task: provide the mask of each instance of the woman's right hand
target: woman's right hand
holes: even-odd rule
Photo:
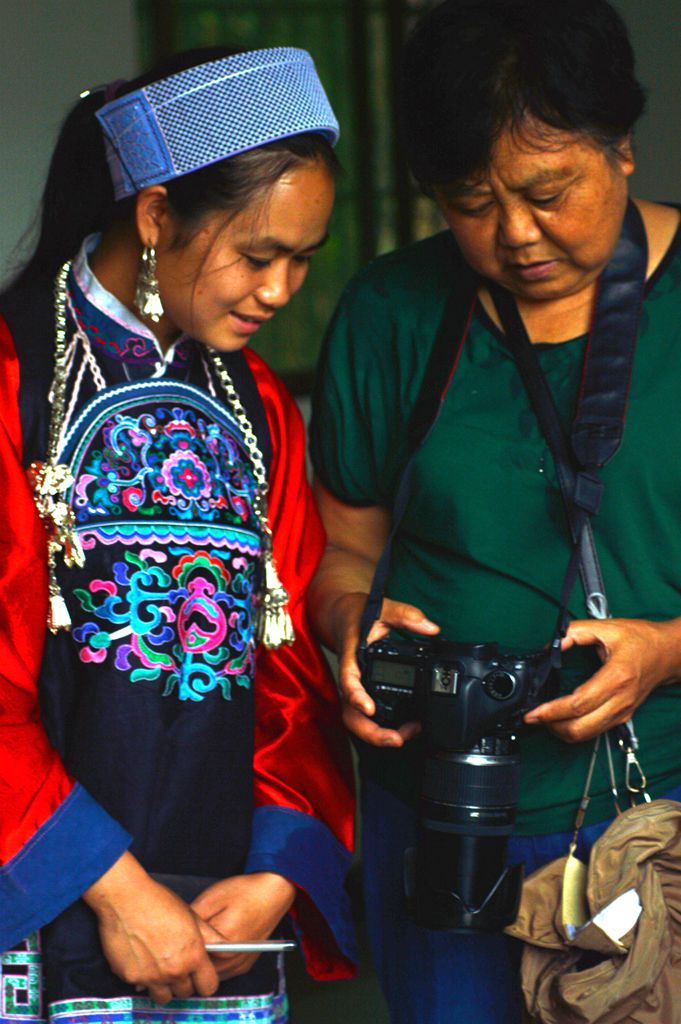
[[[130,853],[126,853],[83,894],[83,898],[97,915],[102,948],[113,973],[129,984],[148,991],[152,999],[163,1004],[174,998],[185,999],[193,995],[210,996],[217,990],[219,982],[216,971],[204,947],[207,941],[220,941],[221,936],[202,920],[177,896],[164,886],[154,881]]]
[[[372,718],[376,710],[375,703],[362,684],[360,670],[356,656],[360,630],[360,621],[367,597],[366,593],[349,593],[338,599],[333,608],[339,660],[339,684],[343,706],[343,717],[346,727],[360,739],[372,745],[386,747],[400,747],[420,731],[420,723],[408,722],[395,729],[381,727]],[[369,643],[385,637],[391,628],[402,628],[414,633],[430,636],[439,633],[439,627],[425,616],[421,610],[411,605],[389,599],[383,599],[380,618],[374,622],[367,639]]]

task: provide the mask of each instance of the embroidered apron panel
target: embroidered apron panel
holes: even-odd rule
[[[157,682],[164,695],[197,701],[216,688],[229,700],[234,683],[249,687],[253,671],[254,599],[259,565],[260,535],[253,507],[255,484],[240,429],[226,407],[189,383],[159,379],[108,388],[88,401],[68,430],[62,457],[71,465],[75,481],[67,496],[75,512],[78,532],[87,557],[84,570],[69,570],[65,590],[81,661],[95,667],[104,663],[126,674],[132,683]]]

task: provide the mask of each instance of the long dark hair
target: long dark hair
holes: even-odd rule
[[[113,223],[133,217],[135,196],[116,202],[107,163],[103,135],[94,113],[114,96],[102,88],[82,98],[66,117],[54,149],[42,198],[38,239],[32,254],[15,279],[14,284],[37,277],[53,277],[64,262],[76,254],[84,238],[93,232],[104,231]],[[335,176],[339,164],[329,142],[319,133],[304,133],[270,143],[166,182],[171,209],[181,225],[176,244],[183,244],[206,213],[214,211],[238,212],[265,194],[287,170],[296,165],[320,159]],[[218,47],[189,50],[173,56],[134,80],[120,85],[113,93],[118,96],[137,90],[153,82],[199,64],[227,57],[241,51],[231,48]]]
[[[645,94],[634,74],[634,56],[623,20],[606,0],[446,0],[423,17],[406,45],[403,64],[401,104],[408,157],[415,176],[424,186],[464,178],[486,169],[495,140],[506,127],[519,128],[528,116],[543,124],[587,136],[603,147],[617,149],[644,109]]]

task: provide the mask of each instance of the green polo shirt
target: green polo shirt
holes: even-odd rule
[[[442,637],[467,642],[494,640],[513,650],[539,650],[552,635],[571,543],[552,459],[513,360],[501,343],[498,330],[478,304],[438,420],[416,458],[409,503],[397,537],[386,593],[417,606],[442,627]],[[315,469],[325,486],[347,504],[391,506],[405,453],[405,429],[421,383],[457,258],[452,236],[444,232],[373,262],[349,283],[329,330],[314,398],[311,446]],[[613,616],[662,620],[681,615],[681,231],[647,287],[623,444],[601,475],[606,489],[594,532]],[[534,834],[571,829],[584,782],[592,744],[566,745],[542,727],[521,728],[522,771],[517,833]],[[634,716],[651,793],[658,796],[681,783],[681,684],[657,688]],[[537,344],[537,354],[562,419],[569,425],[575,406],[586,339],[579,337],[560,344]],[[418,797],[422,752],[418,741],[402,751],[362,748],[362,770],[385,787],[412,801]],[[591,675],[600,663],[593,648],[581,648],[565,654],[561,686],[566,693]],[[604,754],[594,776],[590,822],[613,816]],[[573,618],[588,617],[579,581],[569,606]]]

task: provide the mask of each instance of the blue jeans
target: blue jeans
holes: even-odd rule
[[[519,982],[520,943],[501,934],[456,934],[426,929],[415,925],[406,913],[403,888],[403,851],[414,844],[416,836],[416,811],[374,783],[364,781],[362,798],[363,826],[362,860],[367,924],[377,972],[394,1024],[519,1024],[521,1017],[521,998]],[[508,852],[509,863],[524,861],[526,874],[567,853],[572,832],[528,837],[510,837]],[[585,860],[592,845],[610,824],[607,820],[581,829],[578,852]],[[670,793],[670,798],[681,799],[681,788]]]

